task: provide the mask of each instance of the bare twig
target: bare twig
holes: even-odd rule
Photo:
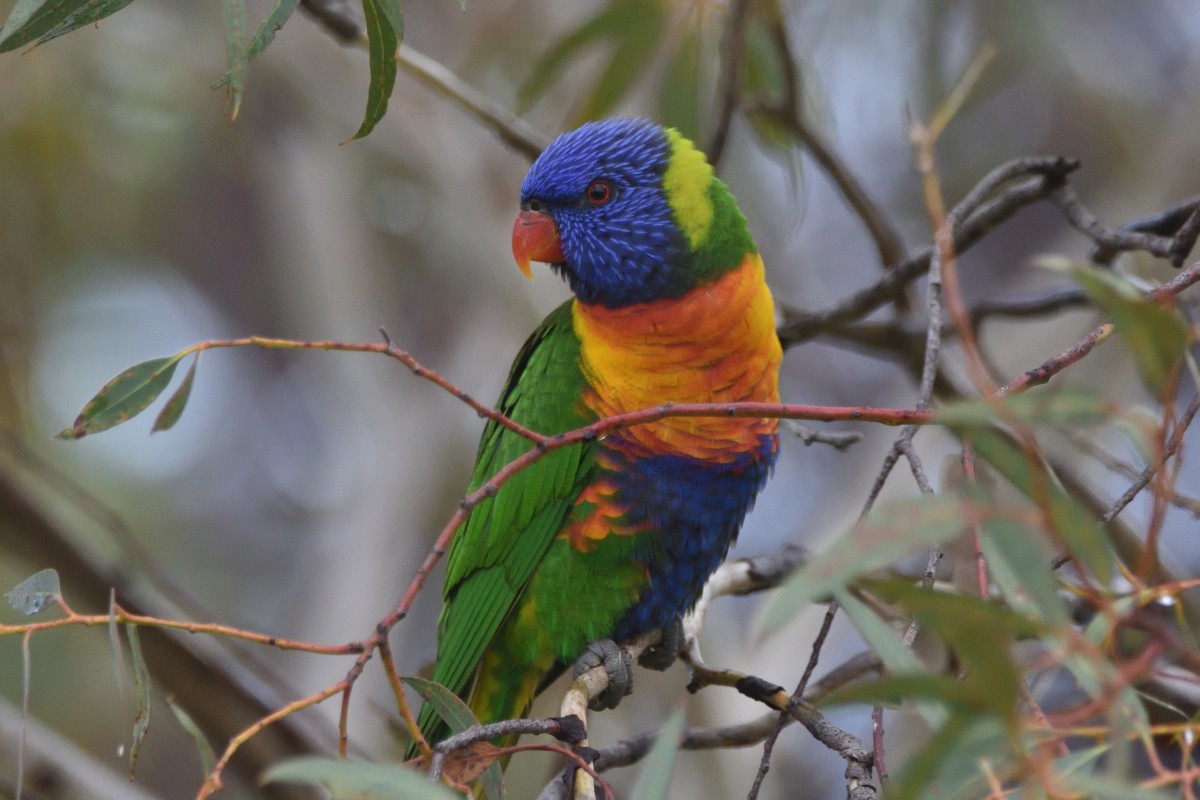
[[[1191,401],[1175,425],[1163,449],[1160,459],[1144,468],[1133,483],[1100,518],[1101,524],[1108,524],[1144,489],[1162,468],[1175,454],[1182,442],[1183,437],[1200,407],[1200,393]]]
[[[994,228],[1013,216],[1020,209],[1044,199],[1079,165],[1076,160],[1060,157],[1027,157],[1014,160],[990,172],[954,209],[956,219],[963,220],[953,230],[951,245],[955,253],[963,253]],[[852,294],[826,309],[811,313],[784,306],[784,321],[778,331],[785,348],[811,339],[825,331],[834,329],[865,316],[899,296],[910,282],[928,271],[935,247],[930,246],[891,267],[875,284]],[[992,200],[984,202],[985,198],[1005,183],[1026,176],[1034,176],[1008,188]]]
[[[837,432],[821,431],[793,420],[786,420],[783,424],[784,428],[795,435],[807,446],[817,443],[826,444],[840,451],[844,451],[862,439],[862,434],[858,432]]]

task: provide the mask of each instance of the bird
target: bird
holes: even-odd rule
[[[513,363],[496,408],[511,420],[547,436],[573,431],[610,416],[669,403],[754,401],[779,402],[778,375],[782,353],[764,267],[743,213],[700,149],[679,132],[639,117],[589,122],[558,137],[535,160],[522,183],[512,242],[516,265],[532,280],[531,262],[543,262],[565,280],[573,296],[550,313],[525,342]],[[777,418],[668,417],[551,451],[485,497],[472,510],[448,548],[433,679],[463,699],[481,724],[526,716],[536,695],[571,665],[609,664],[614,645],[655,630],[675,630],[723,559],[773,468],[779,447]],[[500,469],[536,445],[493,419],[484,428],[469,490],[483,488]],[[450,732],[428,702],[417,722],[424,737],[434,744]],[[612,685],[599,704],[612,707],[628,689],[629,676],[610,676]]]

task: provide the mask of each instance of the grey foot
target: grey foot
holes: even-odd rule
[[[610,639],[602,639],[589,644],[582,655],[575,662],[573,675],[577,677],[598,666],[602,666],[608,676],[608,687],[589,703],[589,708],[599,711],[616,707],[624,696],[631,693],[633,688],[632,667],[632,660],[627,652]]]
[[[658,671],[665,671],[677,660],[685,642],[682,620],[678,618],[662,630],[662,640],[657,644],[645,650],[640,656],[638,661],[641,666]]]

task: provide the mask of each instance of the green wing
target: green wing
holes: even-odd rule
[[[438,659],[432,678],[461,696],[467,693],[479,662],[563,524],[591,468],[591,446],[579,445],[556,450],[521,472],[476,507],[449,546],[443,608],[439,621]],[[592,421],[581,413],[580,399],[586,383],[578,365],[579,348],[568,302],[552,312],[525,343],[512,368],[497,407],[509,418],[542,434],[553,434],[576,429]],[[534,443],[491,421],[484,430],[470,488],[474,491],[510,462],[532,448]],[[437,727],[426,708],[421,721],[423,731]]]

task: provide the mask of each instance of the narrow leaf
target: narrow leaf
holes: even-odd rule
[[[58,573],[52,567],[35,573],[22,581],[5,595],[6,600],[13,609],[27,616],[37,615],[56,600],[61,591]]]
[[[1114,405],[1094,392],[1083,389],[1048,387],[1040,387],[1006,397],[983,400],[973,400],[947,404],[937,410],[937,422],[944,425],[981,426],[1007,420],[1056,425],[1088,426],[1109,422],[1115,415]]]
[[[123,649],[121,643],[119,626],[117,620],[116,611],[115,590],[110,590],[110,600],[107,626],[114,676],[120,697],[123,701],[125,696],[126,672]]]
[[[837,537],[827,550],[812,559],[769,597],[759,614],[758,630],[764,634],[773,632],[804,609],[812,601],[827,596],[862,576],[891,565],[899,559],[934,543],[949,541],[959,536],[971,515],[978,516],[978,509],[969,509],[967,501],[957,498],[920,497],[885,504],[877,508],[848,532]]]
[[[147,734],[150,721],[151,699],[149,674],[142,651],[138,634],[137,626],[131,624],[126,626],[127,635],[129,640],[135,683],[135,693],[136,710],[130,752],[129,774],[132,781],[135,776],[136,764],[142,744]]]
[[[243,64],[247,63],[262,53],[273,40],[276,34],[284,25],[298,6],[301,0],[276,0],[270,13],[257,29],[246,50]],[[229,83],[231,79],[231,72],[226,72],[211,88],[216,89]]]
[[[661,729],[650,751],[644,761],[636,783],[630,796],[630,800],[666,800],[669,796],[670,783],[684,730],[685,715],[682,708],[678,708],[671,715]]]
[[[452,733],[457,733],[479,724],[469,707],[450,690],[436,682],[414,676],[402,676],[401,681],[414,689],[426,703],[430,704],[441,719],[446,722]],[[493,800],[499,800],[505,796],[499,764],[492,764],[483,774],[481,782],[487,797]]]
[[[269,768],[263,775],[262,783],[293,783],[312,786],[323,786],[337,797],[352,797],[358,800],[461,800],[461,796],[446,786],[433,782],[417,771],[398,766],[367,763],[320,757],[300,757],[283,761]]]
[[[243,95],[246,63],[248,59],[246,43],[246,15],[245,0],[223,0],[223,16],[226,32],[226,40],[228,67],[227,75],[230,92],[230,122],[235,121],[239,113]]]
[[[992,426],[958,428],[954,429],[971,444],[977,458],[988,462],[1014,486],[1033,501],[1044,505],[1048,509],[1052,527],[1063,539],[1075,559],[1093,572],[1100,581],[1106,582],[1111,574],[1113,557],[1109,543],[1100,525],[1085,506],[1066,492],[1051,471],[1049,465],[1039,461],[1035,465],[1010,437]]]
[[[1079,265],[1073,270],[1075,279],[1092,300],[1109,314],[1115,327],[1132,354],[1134,362],[1143,380],[1157,397],[1166,390],[1168,378],[1176,369],[1188,346],[1188,327],[1179,315],[1156,301],[1145,296],[1126,280],[1112,271]]]
[[[203,774],[205,778],[213,772],[216,761],[214,752],[209,742],[201,729],[189,713],[174,701],[169,695],[166,700],[168,706],[182,726],[192,738],[196,744],[200,757]]]
[[[659,97],[659,108],[663,123],[677,129],[687,138],[693,141],[699,141],[701,132],[700,92],[701,82],[701,38],[699,29],[695,28],[688,32],[683,42],[671,60],[664,78]]]
[[[13,8],[4,26],[0,31],[0,53],[13,50],[31,42],[40,44],[84,26],[94,23],[127,6],[133,0],[21,0]]]
[[[386,112],[388,101],[393,91],[397,72],[396,60],[398,47],[403,35],[403,18],[397,0],[363,0],[364,22],[368,38],[370,69],[370,84],[365,115],[360,127],[348,141],[364,137],[369,134]]]
[[[557,43],[538,60],[528,77],[517,93],[517,112],[523,113],[544,94],[554,80],[564,73],[566,65],[577,52],[591,44],[611,38],[618,37],[631,28],[640,24],[648,8],[653,15],[659,2],[642,0],[619,0],[584,23]]]
[[[643,76],[653,58],[667,21],[667,12],[656,2],[645,2],[640,5],[636,16],[626,25],[622,27],[618,41],[607,66],[598,79],[577,117],[578,123],[607,116],[626,94],[635,81]]]
[[[193,361],[180,385],[168,400],[156,418],[152,428],[151,433],[169,430],[177,423],[182,414],[191,392],[199,357],[197,356]]]
[[[57,434],[56,439],[79,439],[86,435],[103,431],[127,421],[143,411],[156,399],[169,383],[182,356],[178,355],[143,362],[123,372],[105,384],[84,407],[71,427]]]
[[[17,760],[16,782],[17,788],[24,787],[24,756],[26,747],[27,729],[30,712],[31,676],[31,636],[28,631],[22,639],[22,715],[19,736]],[[19,793],[16,800],[20,800]]]
[[[1025,526],[1010,520],[996,518],[985,522],[983,548],[989,572],[1013,608],[1045,620],[1051,627],[1061,629],[1071,625],[1071,619],[1065,603],[1058,593],[1058,584],[1049,566],[1049,560],[1036,544],[1036,533]]]

